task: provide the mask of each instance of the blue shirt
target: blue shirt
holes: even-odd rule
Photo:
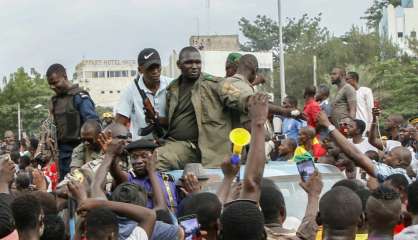
[[[282,130],[283,134],[287,137],[285,138],[290,138],[298,142],[299,131],[301,127],[306,127],[307,125],[306,121],[301,120],[297,120],[293,118],[285,118],[283,119]]]
[[[376,176],[379,182],[381,183],[385,181],[388,176],[395,174],[403,174],[410,184],[412,181],[407,174],[406,170],[402,168],[395,168],[388,165],[384,163],[373,161],[374,165],[375,171]]]
[[[157,177],[164,194],[164,195],[168,208],[174,212],[176,212],[179,201],[179,198],[177,194],[176,187],[174,180],[170,175],[164,173],[164,177],[160,172],[157,172]],[[152,196],[153,191],[152,187],[151,182],[148,176],[141,177],[137,177],[131,169],[128,173],[128,182],[138,185],[143,187],[148,194],[147,207],[151,209],[154,207]]]

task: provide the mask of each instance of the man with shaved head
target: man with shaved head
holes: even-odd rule
[[[231,154],[231,144],[228,139],[229,133],[233,127],[231,116],[231,109],[239,114],[247,111],[247,100],[254,92],[250,85],[239,79],[235,85],[222,78],[215,77],[201,72],[202,63],[199,51],[193,47],[185,47],[180,51],[177,65],[182,74],[167,87],[167,113],[169,125],[166,137],[168,141],[161,147],[157,149],[160,170],[183,169],[187,163],[200,162],[206,167],[219,167],[224,157]],[[246,81],[251,81],[255,78],[258,66],[257,59],[252,55],[245,55],[240,58],[237,73],[242,75],[241,79],[245,77]]]
[[[346,74],[345,69],[339,67],[335,67],[330,74],[332,84],[337,86],[337,93],[332,101],[332,107],[331,120],[334,125],[338,126],[342,119],[347,118],[355,119],[356,115],[356,107],[357,103],[356,96],[356,92],[354,88],[350,85],[346,83]]]
[[[81,140],[82,142],[73,150],[71,163],[70,166],[71,170],[79,168],[86,163],[99,158],[102,158],[101,148],[98,142],[97,143],[97,138],[100,132],[101,132],[101,128],[100,123],[95,120],[87,120],[82,126],[80,132]]]

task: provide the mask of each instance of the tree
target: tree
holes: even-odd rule
[[[285,89],[289,95],[301,96],[305,86],[312,83],[312,60],[314,55],[317,55],[322,48],[322,45],[326,43],[330,37],[328,29],[320,26],[321,14],[315,17],[310,17],[305,13],[300,19],[292,18],[287,18],[285,26],[283,28],[283,40],[285,53],[286,71],[286,84],[293,87]],[[240,29],[248,40],[245,44],[242,45],[242,50],[247,51],[261,51],[272,50],[274,59],[274,70],[278,72],[279,68],[278,64],[279,58],[279,31],[277,23],[268,17],[258,15],[253,23],[243,17],[239,22]],[[280,88],[276,87],[273,89],[265,89],[274,93],[275,99],[279,99],[280,93]],[[278,79],[278,73],[273,73],[273,79]]]
[[[300,19],[292,18],[286,18],[287,22],[283,29],[283,39],[284,49],[286,53],[299,52],[315,52],[321,45],[327,41],[330,35],[328,29],[320,26],[321,18],[321,14],[312,18],[305,14]],[[264,15],[258,15],[252,24],[247,18],[241,18],[239,22],[240,29],[244,35],[249,41],[242,45],[241,46],[242,50],[247,51],[266,51],[273,50],[274,58],[278,63],[279,57],[279,28],[277,23],[273,20]]]
[[[30,76],[23,68],[19,68],[16,72],[10,75],[9,82],[0,93],[0,102],[2,103],[0,107],[0,131],[1,133],[8,129],[17,132],[18,127],[17,120],[17,104],[20,103],[23,130],[31,134],[36,134],[42,121],[48,117],[48,102],[53,93],[49,88],[47,81],[38,73],[32,68]],[[33,108],[40,103],[42,106],[41,108],[35,109]]]
[[[367,24],[369,28],[373,29],[377,32],[379,28],[379,24],[383,16],[383,10],[390,4],[394,6],[395,7],[401,5],[401,0],[374,0],[372,5],[366,10],[365,14],[367,14],[362,18],[366,20],[367,20]]]
[[[417,59],[418,57],[418,41],[416,37],[411,37],[409,38],[408,39],[408,46],[411,51],[415,56]]]
[[[369,72],[374,75],[370,80],[376,96],[380,101],[385,114],[383,118],[392,113],[398,113],[408,118],[418,115],[417,95],[418,89],[418,61],[410,58],[402,58],[400,59],[394,58],[386,61],[376,61],[374,64],[370,65]]]

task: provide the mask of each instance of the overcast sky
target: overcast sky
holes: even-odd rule
[[[210,18],[208,18],[207,0],[21,0],[0,0],[0,77],[7,76],[21,66],[27,69],[34,67],[43,74],[49,65],[56,62],[62,63],[72,73],[75,66],[82,58],[89,59],[135,59],[141,49],[147,47],[154,47],[160,52],[163,62],[167,62],[167,58],[172,50],[178,50],[187,45],[189,37],[197,34],[199,29],[200,34],[239,34],[238,20],[243,17],[253,20],[257,14],[266,15],[277,20],[277,0],[210,0]],[[347,31],[353,24],[364,26],[364,22],[360,18],[373,0],[282,0],[284,17],[298,17],[307,12],[311,17],[323,12],[323,19],[322,24],[330,29],[336,35],[340,35]],[[240,41],[245,42],[244,38],[240,35]]]

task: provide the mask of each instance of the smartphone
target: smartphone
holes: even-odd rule
[[[314,163],[312,159],[310,159],[306,160],[300,161],[296,163],[298,171],[301,177],[304,182],[308,181],[308,180],[313,173],[314,173],[315,169]]]
[[[179,221],[178,219],[180,226],[184,229],[185,235],[185,239],[188,240],[196,240],[200,239],[200,226],[196,215],[189,215],[179,218]]]

